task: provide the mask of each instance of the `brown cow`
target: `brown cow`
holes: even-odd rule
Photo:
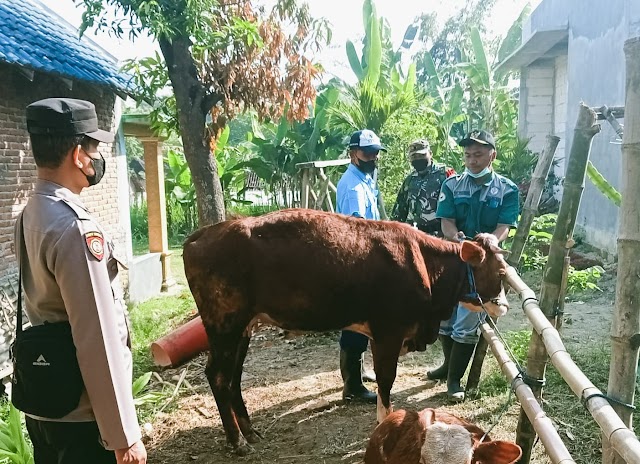
[[[431,237],[407,225],[393,222],[367,220],[313,210],[284,210],[259,217],[233,220],[202,228],[189,237],[184,246],[185,273],[209,339],[210,353],[206,373],[216,401],[228,441],[240,454],[248,451],[240,432],[251,444],[260,438],[251,424],[241,392],[241,375],[253,324],[258,320],[293,331],[324,331],[348,328],[370,336],[378,387],[378,420],[382,421],[391,411],[390,390],[395,379],[398,357],[405,341],[411,349],[422,348],[436,340],[440,321],[448,319],[458,301],[468,302],[477,311],[479,294],[491,315],[502,316],[507,308],[501,281],[506,271],[506,264],[493,236],[484,233],[472,240],[458,244]]]
[[[365,455],[365,464],[511,464],[520,459],[522,452],[519,446],[513,443],[504,441],[494,441],[480,428],[444,411],[427,408],[420,412],[400,410],[394,412],[378,425],[372,434]]]

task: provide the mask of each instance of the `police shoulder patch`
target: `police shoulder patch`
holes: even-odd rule
[[[89,252],[99,261],[103,260],[104,254],[104,239],[102,233],[95,231],[85,233],[85,239]]]

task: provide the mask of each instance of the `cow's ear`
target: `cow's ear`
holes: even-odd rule
[[[485,250],[481,247],[471,241],[463,241],[461,245],[460,255],[462,260],[467,263],[473,266],[478,266],[484,261],[486,254]]]
[[[426,408],[419,412],[419,414],[420,420],[425,428],[430,426],[434,423],[436,422],[436,414],[434,409],[430,408]]]
[[[517,444],[505,441],[490,441],[478,445],[474,450],[472,461],[472,464],[512,464],[518,461],[522,454],[521,448]]]

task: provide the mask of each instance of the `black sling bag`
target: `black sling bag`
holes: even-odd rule
[[[20,252],[16,336],[11,348],[11,356],[13,364],[13,371],[11,400],[16,408],[26,413],[46,418],[61,418],[75,409],[78,405],[84,386],[72,337],[69,321],[42,324],[23,330],[22,323],[22,275],[26,254],[23,227],[23,219],[21,214],[20,219]]]

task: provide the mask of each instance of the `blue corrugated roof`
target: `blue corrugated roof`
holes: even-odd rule
[[[48,73],[74,80],[78,80],[111,87],[112,89],[131,94],[134,88],[129,76],[119,71],[116,59],[92,41],[85,37],[79,39],[77,29],[36,0],[0,0],[0,61],[18,65],[37,71]]]

